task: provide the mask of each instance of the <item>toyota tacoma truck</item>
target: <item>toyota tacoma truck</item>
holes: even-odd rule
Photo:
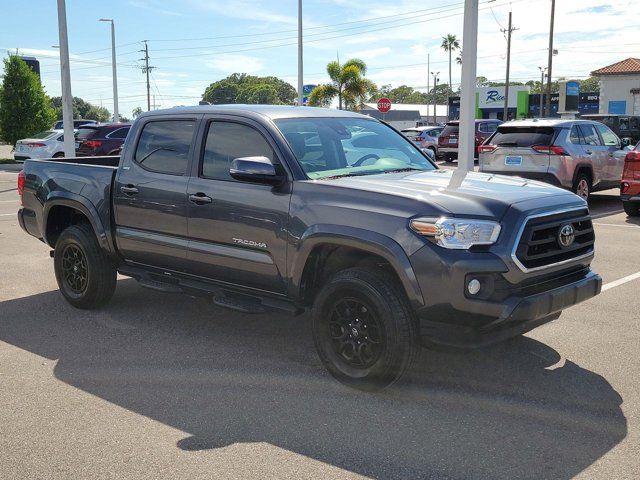
[[[403,376],[422,346],[479,347],[516,336],[559,317],[562,310],[599,294],[602,279],[589,268],[594,255],[594,231],[586,202],[574,194],[544,183],[490,174],[438,169],[411,141],[386,124],[358,113],[306,107],[222,105],[173,108],[141,114],[132,126],[119,157],[60,158],[48,160],[27,160],[17,182],[22,204],[18,217],[22,229],[51,246],[57,284],[66,301],[80,309],[102,308],[114,294],[117,273],[134,278],[143,286],[165,292],[207,296],[216,305],[250,313],[280,310],[296,314],[311,310],[313,338],[321,361],[334,377],[352,387],[371,390],[384,388]]]

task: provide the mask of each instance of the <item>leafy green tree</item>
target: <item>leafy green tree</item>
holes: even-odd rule
[[[591,76],[580,81],[580,92],[599,92],[600,88],[600,82],[598,77]]]
[[[3,139],[11,144],[15,144],[17,140],[24,138],[43,130],[50,129],[55,120],[55,114],[38,77],[27,65],[24,61],[14,54],[4,60],[4,77],[2,87],[0,91],[0,131],[2,131]]]
[[[452,56],[453,52],[460,49],[460,43],[456,36],[452,34],[447,34],[447,36],[442,38],[441,48],[446,52],[448,52],[449,58],[449,88],[452,89]]]
[[[331,61],[327,66],[327,72],[332,82],[317,86],[311,93],[309,97],[309,105],[314,106],[329,106],[336,97],[338,98],[338,108],[343,110],[343,107],[354,109],[359,109],[366,99],[370,97],[372,93],[377,90],[375,84],[364,77],[367,68],[365,63],[359,59],[351,59],[341,65],[338,61]]]
[[[427,97],[427,103],[431,104],[433,103],[440,104],[444,104],[448,103],[448,98],[455,95],[455,91],[454,93],[447,83],[439,84],[434,88],[432,88]]]
[[[105,122],[111,120],[111,113],[106,108],[94,105],[90,105],[90,108],[88,109],[84,118],[89,119],[96,120],[100,122]]]
[[[139,115],[143,113],[143,112],[142,108],[138,106],[139,107],[135,107],[132,111],[132,116],[134,119],[138,117]]]
[[[297,94],[295,89],[288,83],[276,77],[270,76],[262,77],[245,74],[234,73],[226,78],[210,84],[206,89],[203,95],[203,100],[215,104],[254,103],[287,104],[293,104]]]

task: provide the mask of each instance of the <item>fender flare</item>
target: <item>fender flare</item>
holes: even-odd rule
[[[69,192],[56,192],[55,196],[49,196],[45,202],[43,212],[42,237],[48,245],[50,243],[46,237],[47,231],[48,218],[52,208],[56,206],[66,206],[80,211],[89,221],[96,235],[96,237],[101,247],[108,252],[113,252],[109,234],[105,228],[95,207],[88,199],[77,194]]]
[[[320,224],[309,227],[291,250],[290,271],[291,292],[297,297],[301,298],[301,284],[303,272],[312,251],[315,247],[325,244],[330,245],[351,247],[378,255],[387,261],[395,271],[412,306],[419,307],[424,305],[424,299],[412,266],[407,255],[400,245],[390,237],[368,230],[346,226]]]
[[[590,163],[584,162],[580,162],[575,166],[572,181],[572,188],[576,181],[579,172],[585,169],[589,170],[591,176],[592,182],[592,187],[594,183],[595,184],[594,172],[593,167]]]

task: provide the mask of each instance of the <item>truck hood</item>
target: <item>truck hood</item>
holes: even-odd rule
[[[541,204],[548,204],[551,197],[557,197],[557,203],[578,203],[582,200],[572,193],[545,183],[509,176],[452,170],[435,170],[426,172],[408,172],[337,178],[330,180],[319,180],[318,182],[375,192],[382,194],[400,196],[438,206],[445,214],[482,217],[501,219],[511,205],[532,200],[539,200]]]

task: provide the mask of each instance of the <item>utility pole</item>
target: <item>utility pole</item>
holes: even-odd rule
[[[151,110],[150,86],[149,74],[151,69],[156,68],[149,65],[148,41],[144,39],[145,49],[140,51],[145,53],[145,57],[140,60],[145,62],[145,66],[142,69],[145,74],[146,72],[146,77],[147,99],[147,111]]]
[[[510,82],[509,78],[510,74],[510,59],[511,37],[513,31],[518,29],[513,27],[512,26],[512,10],[509,13],[509,18],[508,29],[501,29],[502,32],[507,34],[507,52],[506,73],[505,92],[505,96],[503,114],[503,121],[508,121],[508,114],[509,92],[509,86]]]
[[[428,53],[427,66],[427,93],[429,96],[430,92],[430,74],[429,76],[430,68],[430,53]]]
[[[462,66],[459,139],[458,170],[464,172],[472,172],[474,167],[475,147],[475,91],[477,68],[477,48],[479,0],[465,0],[463,31],[464,47],[462,53]]]
[[[303,47],[302,24],[302,0],[298,0],[298,105],[303,107]]]
[[[66,157],[70,158],[75,157],[75,144],[73,122],[73,113],[70,71],[69,51],[68,42],[65,0],[57,0],[58,18],[60,55],[62,100],[64,139],[64,152]]]
[[[555,0],[551,0],[550,30],[549,35],[548,65],[547,70],[546,107],[546,111],[547,115],[551,116],[551,92],[552,70],[553,46],[554,23],[555,5]]]
[[[115,30],[114,23],[113,19],[102,18],[98,20],[101,22],[111,22],[111,31],[112,53],[112,69],[113,91],[113,119],[114,123],[118,123],[119,121],[118,96],[117,81],[116,52],[115,39]]]
[[[539,110],[539,118],[544,118],[544,105],[543,100],[544,94],[544,84],[545,72],[547,68],[548,67],[542,67],[540,66],[538,67],[541,73],[540,91]]]
[[[434,87],[433,86],[434,91],[433,100],[434,105],[433,120],[435,126],[437,123],[436,116],[437,96],[436,89],[438,81],[438,76],[440,72],[431,72],[431,74],[434,78],[434,83],[433,81]]]

